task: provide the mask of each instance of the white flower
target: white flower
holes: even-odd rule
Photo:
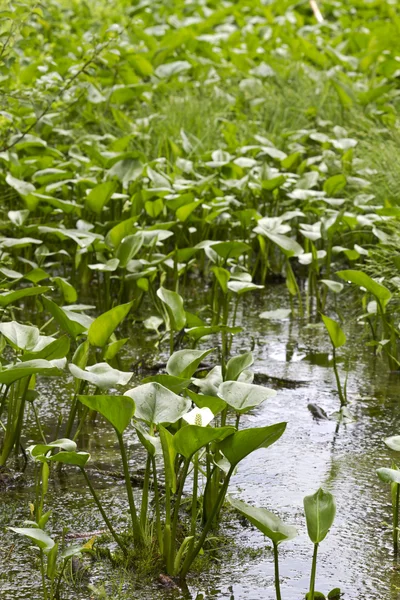
[[[205,427],[213,420],[214,416],[213,412],[207,407],[199,408],[196,407],[192,410],[184,415],[183,418],[188,424],[194,425],[201,426]]]

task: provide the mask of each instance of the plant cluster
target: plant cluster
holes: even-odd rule
[[[75,555],[92,550],[86,546],[66,549],[44,531],[50,513],[44,510],[49,474],[70,465],[79,469],[121,554],[152,545],[169,575],[185,577],[218,522],[234,470],[246,456],[277,441],[285,429],[284,422],[261,428],[241,428],[241,417],[275,393],[253,383],[251,351],[232,356],[232,337],[241,330],[240,311],[250,297],[277,280],[285,282],[291,309],[285,315],[324,323],[332,345],[333,368],[342,416],[349,399],[338,366],[337,350],[345,344],[342,303],[352,303],[360,327],[377,357],[384,356],[391,371],[399,369],[400,355],[396,229],[399,217],[396,182],[400,180],[390,153],[397,144],[399,18],[397,5],[388,1],[325,1],[323,21],[317,23],[307,2],[246,0],[236,2],[143,0],[135,4],[119,0],[111,12],[107,3],[55,0],[45,2],[8,0],[0,13],[0,74],[2,85],[0,119],[0,230],[0,382],[1,468],[11,464],[13,455],[34,459],[37,473],[36,498],[28,527],[14,529],[38,545],[44,598],[58,598],[64,570]],[[88,453],[76,445],[87,421],[99,414],[113,426],[119,448],[131,524],[130,537],[117,531],[87,473]],[[74,387],[67,418],[58,424],[63,439],[49,440],[41,419],[37,379],[70,375]],[[169,357],[156,373],[132,386],[133,373],[123,369],[121,360],[133,326],[152,335],[153,346]],[[317,550],[334,520],[334,500],[321,491],[304,501],[308,530],[315,547],[309,598],[314,599]],[[273,541],[276,566],[276,593],[279,600],[278,544],[295,534],[268,511],[229,501]],[[127,436],[135,436],[145,455],[142,493],[134,493]],[[394,544],[397,551],[399,491],[396,468],[379,474],[392,484],[394,511]],[[191,312],[190,290],[195,284],[205,290],[205,305],[197,315]],[[28,411],[36,421],[37,442],[25,449]],[[276,311],[262,311],[260,319],[274,319]]]

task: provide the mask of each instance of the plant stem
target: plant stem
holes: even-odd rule
[[[400,484],[396,484],[396,490],[395,503],[393,511],[393,545],[394,553],[397,554],[398,552],[398,534],[399,514],[399,510],[400,488]]]
[[[47,600],[48,594],[47,595],[47,590],[45,578],[44,559],[44,554],[42,549],[40,549],[40,567],[42,582],[43,590],[43,594],[44,600]]]
[[[88,414],[89,414],[89,408],[85,406],[80,420],[76,431],[73,437],[73,441],[75,441],[78,437],[84,424]]]
[[[207,535],[210,529],[214,519],[220,508],[226,493],[232,473],[235,468],[231,467],[222,486],[217,499],[210,514],[199,539],[192,551],[188,552],[180,573],[182,579],[185,578],[193,562],[202,548]]]
[[[314,544],[314,550],[312,562],[312,568],[311,572],[310,585],[309,596],[308,600],[314,600],[315,585],[316,571],[317,561],[318,543]]]
[[[170,557],[170,564],[174,566],[175,558],[175,551],[176,533],[178,521],[180,504],[182,496],[183,490],[187,475],[190,464],[190,458],[186,459],[185,460],[182,471],[180,477],[179,485],[176,496],[174,507],[172,523],[171,532]]]
[[[163,544],[164,558],[166,563],[167,573],[172,575],[173,566],[170,561],[171,557],[171,492],[169,483],[166,479],[165,511],[165,516],[164,539]]]
[[[347,401],[343,393],[341,384],[337,368],[336,359],[336,353],[335,348],[336,347],[332,346],[333,350],[333,367],[337,385],[338,392],[340,400],[341,408],[347,404]]]
[[[47,442],[42,428],[37,410],[35,405],[33,401],[32,402],[32,408],[34,413],[36,424],[37,425],[40,436],[44,444],[47,444]]]
[[[69,415],[65,433],[65,438],[70,438],[70,437],[76,414],[78,405],[77,393],[75,393],[72,402]]]
[[[193,536],[193,544],[195,538],[197,518],[197,510],[198,482],[199,460],[198,453],[196,453],[194,457],[193,482],[192,508],[191,521],[191,526],[190,535]]]
[[[141,507],[140,520],[143,533],[146,531],[147,517],[148,505],[150,476],[151,458],[150,454],[148,454],[146,464],[144,480],[143,486],[142,501]]]
[[[163,539],[161,526],[160,507],[160,498],[159,494],[157,474],[156,467],[156,462],[154,456],[151,457],[152,465],[153,476],[154,488],[154,500],[155,506],[156,524],[156,528],[159,546],[160,553],[163,554]]]
[[[127,553],[126,549],[122,542],[120,538],[115,531],[103,508],[103,507],[91,482],[84,468],[80,468],[83,474],[90,491],[99,510],[111,534],[124,553],[125,554]]]
[[[25,407],[27,394],[32,376],[28,376],[26,379],[25,385],[23,389],[21,400],[20,402],[18,415],[16,423],[15,439],[14,442],[16,453],[18,453],[18,449],[20,444],[20,440],[21,436],[24,417]]]
[[[275,582],[276,596],[276,600],[282,600],[281,597],[280,585],[279,566],[278,544],[274,543],[273,542],[274,558]]]
[[[143,534],[141,526],[139,522],[135,505],[134,499],[127,458],[124,444],[122,436],[119,432],[116,432],[120,448],[121,457],[122,461],[126,487],[130,509],[133,531],[133,535],[135,542],[142,546],[143,543]]]

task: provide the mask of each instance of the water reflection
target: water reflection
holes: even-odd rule
[[[233,479],[231,493],[244,500],[269,508],[297,527],[300,535],[283,550],[281,559],[282,593],[285,600],[299,600],[307,592],[312,550],[306,532],[302,506],[303,497],[324,485],[336,495],[338,508],[337,517],[332,531],[321,546],[317,588],[325,593],[337,586],[344,590],[344,600],[377,598],[393,600],[400,598],[400,565],[392,560],[390,527],[385,524],[391,519],[389,490],[376,478],[375,469],[389,464],[393,458],[381,442],[384,437],[400,432],[399,375],[388,373],[384,362],[374,356],[372,350],[360,342],[359,326],[355,325],[341,354],[340,370],[349,369],[348,394],[354,422],[340,424],[331,416],[340,408],[330,361],[330,345],[324,331],[293,319],[277,322],[260,321],[257,314],[267,309],[282,308],[283,289],[273,287],[258,299],[248,299],[238,312],[238,321],[244,331],[234,339],[233,352],[248,350],[251,336],[255,339],[255,368],[261,383],[278,389],[277,396],[251,414],[243,417],[243,426],[261,426],[284,420],[288,421],[287,431],[277,444],[245,461]],[[106,561],[91,563],[88,575],[90,584],[107,589],[110,598],[143,600],[172,598],[257,600],[274,599],[272,556],[261,534],[233,516],[223,522],[219,535],[224,540],[211,571],[192,575],[184,591],[168,591],[155,582],[138,582],[132,573],[119,573]],[[78,445],[92,453],[91,475],[109,512],[122,529],[126,521],[126,500],[123,486],[118,479],[104,472],[121,470],[114,435],[99,418],[80,433]],[[79,473],[69,469],[51,480],[48,503],[54,510],[49,527],[58,534],[64,525],[69,525],[71,532],[91,532],[104,527]],[[15,600],[15,588],[19,599],[36,600],[40,597],[40,583],[35,566],[36,556],[27,550],[26,543],[5,534],[1,556],[0,596],[6,600]],[[41,380],[38,385],[44,399],[40,408],[46,434],[52,438],[59,414],[66,415],[72,390],[71,380],[66,376],[57,380]],[[3,490],[0,497],[0,526],[19,525],[29,514],[28,504],[34,496],[32,467],[28,466],[20,485]],[[145,353],[163,363],[167,354],[154,350],[151,336],[144,339],[136,328],[120,367],[127,370]],[[128,433],[131,462],[134,469],[142,464],[142,456],[132,435]],[[26,444],[36,440],[34,421],[28,417]],[[69,600],[77,599],[77,590],[68,589],[64,597]],[[328,418],[322,418],[309,409],[310,405],[319,407]],[[191,296],[195,313],[195,302],[204,302],[197,292]]]

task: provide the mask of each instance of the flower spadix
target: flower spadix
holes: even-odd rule
[[[207,407],[200,408],[196,407],[184,415],[183,418],[187,423],[191,425],[195,425],[205,427],[213,420],[214,416],[213,412]]]

